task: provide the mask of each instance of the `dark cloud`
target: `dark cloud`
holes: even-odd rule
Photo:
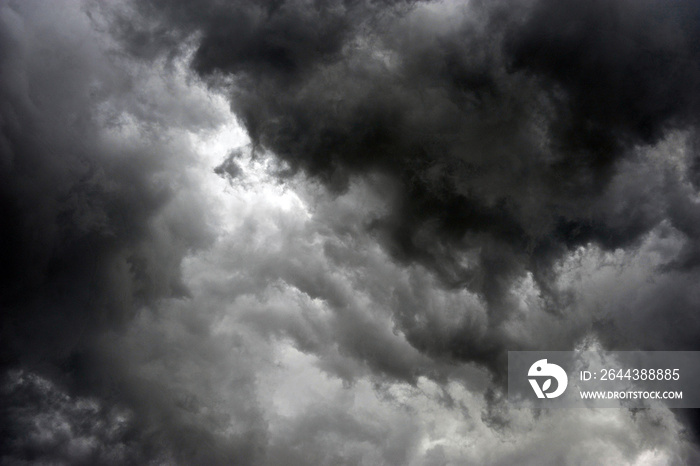
[[[674,436],[682,430],[664,409],[643,414],[580,412],[572,417],[510,407],[502,394],[507,349],[568,349],[589,337],[609,348],[697,349],[698,216],[697,212],[700,9],[696,2],[618,1],[448,2],[373,0],[206,1],[152,0],[124,4],[0,2],[0,260],[2,323],[0,345],[7,407],[2,409],[2,456],[7,462],[241,464],[443,464],[574,463],[590,457],[590,444],[605,444],[597,456],[612,462],[672,461],[668,455],[697,455]],[[221,143],[210,131],[228,118],[212,108],[221,91],[250,138],[249,147],[202,168],[193,153]],[[514,436],[507,449],[502,436]]]
[[[166,420],[171,405],[153,403],[153,394],[137,396],[139,384],[128,378],[128,364],[109,364],[111,351],[101,350],[104,334],[124,331],[136,316],[164,297],[187,296],[179,266],[185,254],[208,243],[211,238],[199,201],[181,163],[191,149],[178,127],[196,132],[221,120],[210,108],[188,104],[196,100],[186,94],[168,98],[168,91],[177,89],[177,80],[159,75],[117,54],[114,42],[97,32],[98,27],[77,3],[41,5],[37,2],[1,2],[0,7],[0,210],[3,225],[1,230],[0,289],[0,355],[4,377],[17,380],[3,381],[7,404],[3,406],[2,463],[45,462],[68,464],[136,464],[158,455],[195,449],[189,439],[197,435],[201,442],[210,437],[205,429],[190,427],[181,418]],[[133,414],[133,426],[123,432],[112,408],[131,413],[134,406],[149,407]],[[150,446],[156,450],[153,455],[133,450]],[[232,456],[212,448],[212,455]],[[148,441],[148,427],[155,437]]]
[[[22,464],[23,459],[27,463],[59,462],[63,464],[119,464],[139,462],[144,460],[138,447],[130,421],[130,413],[123,410],[104,408],[96,399],[74,399],[47,380],[21,371],[14,371],[4,375],[2,388],[3,400],[2,416],[3,424],[2,447],[2,463],[7,464]]]
[[[190,225],[156,217],[173,198],[172,184],[156,180],[169,169],[159,153],[163,147],[125,140],[120,146],[109,141],[109,130],[119,131],[119,124],[103,127],[112,101],[119,99],[119,85],[129,87],[129,76],[101,56],[99,47],[77,51],[70,48],[80,37],[60,38],[60,27],[72,25],[85,36],[92,34],[86,21],[66,14],[63,24],[47,26],[42,32],[36,29],[47,23],[49,12],[38,10],[34,4],[2,6],[2,79],[0,85],[2,120],[2,214],[3,218],[2,303],[2,355],[4,363],[33,362],[65,357],[87,345],[95,332],[125,324],[141,306],[157,297],[185,292],[179,278],[179,261],[186,249],[205,239],[207,233]],[[161,228],[169,228],[174,240],[161,233]]]
[[[674,213],[655,209],[652,194],[635,187],[617,188],[627,160],[634,160],[639,147],[654,146],[672,130],[689,130],[698,122],[698,8],[696,2],[564,2],[443,4],[394,2],[246,2],[191,4],[174,1],[154,1],[138,6],[156,24],[166,25],[184,36],[198,37],[191,66],[202,76],[227,83],[233,108],[251,137],[253,146],[270,150],[292,168],[322,180],[332,191],[344,192],[351,177],[380,172],[394,183],[391,211],[371,221],[369,227],[398,261],[427,265],[450,288],[466,287],[484,299],[489,307],[489,328],[481,340],[462,339],[447,345],[429,329],[397,316],[398,325],[416,347],[434,353],[444,351],[456,358],[492,363],[504,347],[497,334],[514,309],[508,294],[516,282],[531,272],[552,313],[565,313],[566,301],[556,288],[554,267],[563,254],[593,243],[606,250],[638,246],[640,239],[667,217],[693,241],[696,236]],[[457,328],[455,334],[473,335],[467,328]]]
[[[533,277],[544,309],[558,317],[574,311],[569,294],[557,286],[559,259],[581,247],[635,250],[652,230],[667,221],[687,238],[684,249],[659,270],[696,267],[697,235],[692,191],[676,188],[693,177],[693,161],[661,182],[656,173],[664,164],[638,164],[640,148],[669,149],[659,144],[676,131],[695,132],[700,102],[700,13],[697,2],[552,2],[544,0],[530,3],[500,2],[463,5],[418,3],[342,2],[209,3],[192,8],[178,1],[148,2],[150,17],[197,39],[191,67],[202,76],[227,84],[233,108],[250,135],[254,147],[270,150],[291,168],[321,180],[331,191],[344,192],[353,177],[377,173],[391,180],[390,211],[367,223],[393,257],[403,264],[421,263],[433,271],[449,289],[468,288],[485,301],[488,312],[485,328],[467,318],[447,329],[421,305],[419,295],[399,293],[392,319],[414,348],[433,357],[477,361],[502,374],[505,349],[540,347],[564,349],[590,332],[598,333],[612,347],[623,346],[605,319],[571,325],[558,336],[519,342],[503,330],[518,308],[513,290],[524,277]],[[663,327],[641,317],[637,336],[656,330],[662,346],[674,340],[674,349],[690,349],[698,327],[683,305]],[[668,293],[655,295],[659,310],[669,306]],[[679,302],[685,302],[688,288],[678,285]],[[634,337],[634,346],[648,344],[648,339]],[[468,305],[458,311],[467,315],[475,313]],[[684,337],[675,339],[680,325]]]
[[[677,2],[672,5],[659,1],[575,2],[540,1],[522,29],[508,38],[513,68],[526,70],[551,81],[553,86],[560,86],[565,92],[566,112],[558,115],[562,120],[561,131],[569,139],[596,146],[607,140],[611,148],[625,143],[652,142],[658,140],[669,127],[696,124],[699,104],[697,90],[700,79],[700,58],[698,18],[700,11],[697,2]]]

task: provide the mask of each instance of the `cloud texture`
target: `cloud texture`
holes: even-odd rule
[[[645,411],[540,412],[508,405],[503,394],[507,350],[584,348],[698,350],[699,208],[700,6],[694,1],[505,1],[487,2],[343,0],[206,1],[152,0],[120,3],[0,1],[0,174],[2,314],[0,353],[3,367],[2,458],[7,463],[105,464],[682,464],[697,461],[693,412],[671,413],[661,405]]]
[[[695,144],[700,82],[698,35],[700,14],[696,2],[676,2],[672,9],[664,2],[436,2],[247,2],[191,4],[166,0],[147,2],[140,6],[149,27],[136,35],[130,27],[120,31],[131,48],[146,55],[159,46],[171,51],[169,38],[197,37],[191,67],[201,76],[228,85],[233,110],[247,131],[255,148],[272,151],[294,172],[301,171],[325,184],[331,191],[344,192],[353,177],[379,174],[390,210],[365,222],[397,261],[429,267],[448,288],[465,288],[479,295],[489,310],[487,337],[474,346],[462,340],[435,345],[421,337],[422,329],[398,322],[414,345],[460,359],[489,363],[503,347],[498,342],[498,326],[512,314],[511,288],[530,273],[549,311],[562,314],[567,306],[556,286],[556,263],[577,248],[593,245],[605,251],[638,247],[644,236],[662,224],[679,231],[691,245],[696,237],[690,198],[694,197]],[[654,172],[665,169],[668,157],[640,162],[641,152],[654,148],[681,151],[681,167],[664,180]],[[681,257],[669,258],[668,269],[692,268],[693,253],[685,250]]]

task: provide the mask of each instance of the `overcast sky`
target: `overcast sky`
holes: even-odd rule
[[[0,391],[0,464],[400,465],[700,465],[700,414],[664,408],[542,410],[507,402],[507,352],[518,350],[700,350],[700,3],[696,0],[496,0],[492,1],[330,0],[0,0]]]

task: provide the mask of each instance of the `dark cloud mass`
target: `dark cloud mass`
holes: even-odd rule
[[[592,348],[699,350],[700,213],[698,209],[700,110],[700,3],[696,1],[614,0],[431,1],[397,0],[174,0],[53,2],[0,0],[0,360],[1,366],[0,463],[11,464],[692,464],[698,457],[695,413],[655,408],[641,412],[580,410],[565,415],[510,406],[503,393],[508,350]]]
[[[154,21],[198,38],[191,66],[202,76],[228,80],[232,106],[256,146],[270,150],[292,167],[322,180],[331,190],[343,192],[352,176],[380,172],[396,182],[392,211],[369,224],[398,261],[423,263],[438,274],[447,286],[473,289],[489,304],[492,326],[497,326],[513,307],[505,298],[514,280],[531,272],[553,312],[564,312],[555,288],[552,268],[564,253],[592,243],[608,251],[632,246],[666,218],[694,244],[697,234],[667,211],[676,202],[665,193],[645,192],[643,186],[631,186],[620,193],[614,184],[627,160],[634,160],[639,149],[657,144],[673,130],[695,132],[699,107],[700,71],[700,9],[697,2],[484,2],[435,4],[416,2],[244,2],[191,4],[173,1],[153,1],[139,7]],[[464,341],[449,350],[467,359],[483,359],[478,349],[463,350]],[[410,340],[418,342],[417,331],[403,326]],[[665,204],[654,210],[646,205]]]
[[[94,373],[106,361],[98,354],[99,336],[106,331],[124,328],[144,307],[165,296],[184,296],[187,292],[181,280],[180,261],[187,251],[207,243],[209,234],[201,218],[186,185],[185,174],[171,171],[184,156],[159,138],[158,128],[179,126],[177,107],[145,110],[134,89],[138,69],[124,61],[109,60],[110,41],[97,35],[86,13],[75,6],[32,2],[1,2],[0,9],[0,206],[2,219],[0,265],[2,319],[0,353],[3,371],[23,369],[49,373],[74,391],[103,396],[107,381]],[[105,440],[115,451],[103,457],[93,444],[80,445],[83,430],[89,438],[113,435],[102,431],[102,406],[77,406],[54,398],[63,396],[59,389],[46,389],[30,374],[15,385],[4,379],[2,463],[15,464],[19,460],[68,464],[125,464],[131,456],[131,438]],[[24,431],[43,411],[50,418],[54,404],[81,433],[72,439],[62,419],[47,421],[49,438],[42,438],[44,425],[40,422],[28,439]],[[202,125],[208,125],[213,116],[196,108],[187,111]],[[119,368],[114,366],[109,378],[120,380]],[[178,204],[192,208],[187,211],[171,212]],[[157,110],[173,112],[160,115]]]
[[[159,180],[170,168],[157,152],[163,150],[156,141],[126,139],[115,145],[108,134],[128,122],[108,122],[114,101],[120,99],[121,88],[133,86],[127,73],[101,58],[99,45],[86,50],[74,49],[93,33],[81,18],[64,17],[64,23],[53,24],[40,6],[31,2],[25,5],[3,5],[1,86],[2,126],[2,252],[1,273],[3,285],[2,359],[4,363],[29,362],[68,356],[97,331],[125,324],[142,305],[158,297],[185,293],[179,278],[179,261],[186,249],[205,239],[207,234],[181,221],[157,217],[173,196],[173,184]],[[76,37],[63,36],[62,27],[76,26]]]

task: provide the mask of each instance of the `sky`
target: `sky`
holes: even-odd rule
[[[0,391],[0,463],[10,465],[466,465],[679,465],[700,463],[700,413],[691,409],[542,409],[507,401],[507,352],[531,350],[700,350],[700,3],[693,0],[226,0],[0,0]]]

